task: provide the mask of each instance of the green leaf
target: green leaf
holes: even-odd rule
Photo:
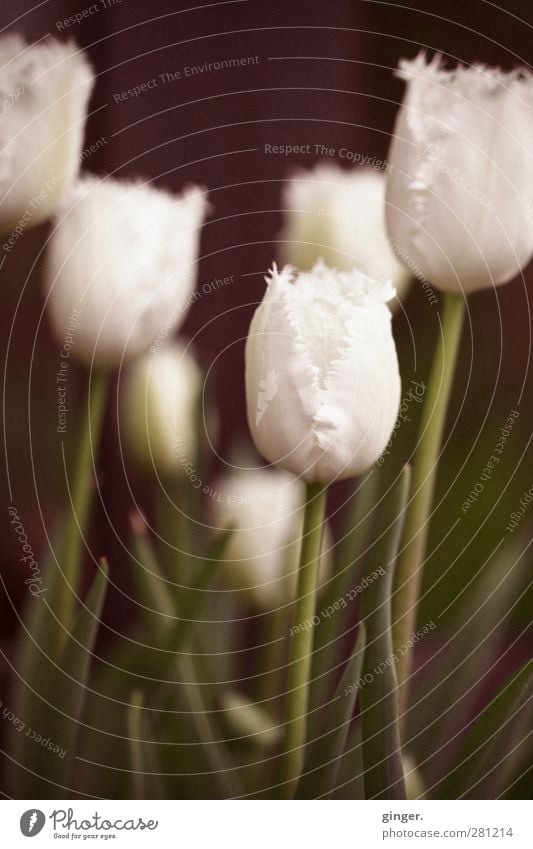
[[[128,727],[130,761],[132,782],[132,798],[141,799],[162,799],[167,798],[165,791],[161,770],[155,750],[157,746],[144,706],[143,694],[138,690],[134,690],[131,695],[131,701],[129,706],[127,723]]]
[[[133,514],[130,518],[133,535],[133,550],[135,557],[133,569],[138,605],[140,610],[141,631],[145,635],[155,633],[159,635],[164,633],[171,628],[176,619],[176,604],[172,592],[168,587],[169,581],[165,577],[160,569],[154,549],[148,536],[143,518],[137,514]]]
[[[456,602],[457,610],[451,627],[442,634],[445,638],[428,669],[414,679],[412,705],[407,714],[408,733],[406,737],[426,775],[428,786],[433,787],[432,795],[439,796],[437,784],[446,778],[457,754],[457,747],[454,743],[457,733],[467,722],[486,685],[486,677],[498,654],[498,649],[508,613],[520,595],[527,580],[529,564],[526,558],[522,559],[514,545],[499,551],[491,561],[481,566],[468,588]]]
[[[182,594],[180,601],[180,618],[174,627],[172,635],[172,643],[176,650],[185,652],[194,634],[195,628],[200,627],[202,623],[200,616],[210,596],[209,591],[219,574],[218,564],[223,560],[225,551],[233,533],[233,528],[228,528],[216,537],[210,546],[203,562],[197,567],[193,585]]]
[[[361,615],[367,630],[367,640],[360,698],[366,799],[405,799],[405,792],[398,719],[398,695],[391,627],[391,599],[394,570],[403,524],[410,482],[409,467],[405,467],[382,500],[374,530],[375,542],[372,548],[367,569],[367,585],[362,594]]]
[[[365,627],[361,623],[353,651],[331,703],[320,710],[322,722],[322,731],[316,739],[308,742],[309,752],[297,790],[296,798],[305,799],[313,799],[327,797],[335,790],[340,765],[349,732],[354,710],[363,661],[365,646]]]
[[[379,474],[375,466],[362,482],[358,482],[356,491],[349,506],[345,529],[340,541],[335,548],[333,554],[335,565],[332,578],[320,603],[323,610],[349,597],[349,593],[358,586],[364,573],[365,557],[379,485]],[[344,616],[342,609],[333,616],[323,617],[315,630],[315,640],[313,652],[312,678],[310,697],[311,724],[314,736],[319,733],[321,721],[320,712],[316,710],[329,699],[338,678],[338,671],[343,659],[342,643],[346,638],[348,626],[347,619],[354,611],[348,608]]]
[[[190,657],[184,654],[179,657],[178,665],[184,679],[183,694],[188,704],[190,721],[194,726],[210,768],[210,775],[217,785],[221,798],[234,798],[240,796],[244,792],[226,744],[220,737],[216,716],[207,704],[204,698],[203,689],[196,679],[195,669]]]
[[[513,766],[523,753],[523,741],[529,732],[531,716],[531,698],[533,694],[533,661],[529,661],[516,672],[500,689],[492,700],[475,719],[463,745],[457,764],[450,772],[442,789],[441,798],[465,798],[494,799],[504,792],[513,772]]]
[[[12,699],[13,710],[25,727],[12,740],[12,757],[20,765],[14,775],[14,795],[18,798],[62,798],[71,791],[69,775],[77,739],[85,697],[91,659],[107,584],[107,566],[102,562],[86,601],[79,610],[72,634],[62,637],[63,650],[58,663],[54,661],[52,652],[57,643],[55,632],[62,627],[51,609],[46,595],[41,598],[32,598],[26,608],[26,615],[19,641],[15,683]],[[50,559],[43,569],[45,578],[43,586],[53,596],[58,576]],[[47,740],[51,745],[43,745],[43,740]]]
[[[341,759],[335,790],[329,798],[336,799],[361,800],[365,799],[364,786],[364,774],[362,753],[361,724],[359,717],[351,726],[343,755]]]
[[[53,723],[59,736],[62,728],[65,735],[67,774],[72,770],[86,696],[92,659],[108,584],[108,562],[102,557],[97,572],[85,601],[77,615],[72,633],[65,644],[61,657],[56,682],[51,682],[52,692],[62,693],[61,704],[61,714],[56,712]]]

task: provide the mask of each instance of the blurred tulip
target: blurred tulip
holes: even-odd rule
[[[396,122],[389,158],[391,168],[387,188],[387,224],[393,247],[417,276],[444,290],[467,293],[509,281],[528,263],[533,253],[533,159],[530,148],[533,131],[533,75],[524,68],[508,73],[478,65],[446,70],[440,56],[429,62],[423,52],[413,60],[401,62],[399,76],[407,82],[407,89]]]
[[[319,263],[308,273],[295,274],[288,266],[280,272],[274,267],[267,281],[267,291],[252,320],[246,345],[246,383],[248,422],[257,450],[270,462],[301,476],[306,482],[326,484],[364,472],[377,460],[389,440],[399,410],[400,380],[397,357],[391,330],[391,313],[385,302],[394,296],[394,288],[388,283],[378,282],[357,271],[350,273],[332,270]]]
[[[51,38],[30,47],[19,36],[11,35],[0,39],[0,119],[0,232],[14,231],[13,239],[18,238],[25,227],[35,226],[52,215],[61,199],[74,180],[79,169],[88,103],[94,83],[93,72],[83,52],[72,42],[63,43]]]
[[[220,529],[232,525],[234,530],[227,548],[223,568],[227,583],[238,590],[242,590],[261,611],[274,610],[292,601],[296,594],[299,551],[302,531],[305,488],[300,481],[284,471],[266,468],[253,470],[237,469],[221,478],[217,484],[213,507],[213,520]],[[326,578],[330,565],[330,558],[327,552],[332,540],[328,533],[324,540],[319,583]]]
[[[139,463],[150,469],[154,467],[159,473],[176,478],[185,476],[185,462],[193,462],[197,454],[198,442],[199,407],[202,388],[202,372],[197,362],[180,341],[161,349],[157,354],[148,353],[135,361],[127,371],[121,387],[121,427],[126,444]]]
[[[229,734],[240,742],[254,745],[261,749],[268,750],[278,744],[282,733],[281,726],[271,718],[267,710],[261,705],[251,701],[235,691],[224,691],[220,698],[222,718],[228,728]]]
[[[356,267],[380,281],[392,280],[399,299],[404,295],[410,276],[408,269],[395,255],[388,241],[385,220],[386,175],[372,168],[356,168],[346,170],[332,164],[320,164],[310,171],[299,171],[286,183],[283,199],[285,214],[285,225],[280,237],[282,259],[302,270],[309,270],[322,258],[327,265],[348,271]]]
[[[127,183],[107,178],[86,177],[77,184],[62,207],[48,249],[45,279],[48,296],[48,309],[56,338],[62,344],[74,308],[79,309],[70,354],[85,363],[110,368],[144,351],[165,337],[184,320],[194,287],[201,226],[206,212],[205,191],[191,186],[180,197],[138,182]]]

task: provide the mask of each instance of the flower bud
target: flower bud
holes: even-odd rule
[[[267,291],[252,320],[245,349],[247,410],[249,426],[257,449],[268,461],[301,476],[306,482],[326,484],[364,472],[378,459],[390,438],[398,413],[400,398],[400,379],[396,351],[391,330],[391,313],[385,302],[395,295],[393,286],[369,278],[361,272],[337,272],[319,263],[308,273],[295,274],[288,266],[280,272],[274,267],[267,281]]]
[[[508,73],[478,65],[446,70],[439,55],[430,62],[421,52],[414,60],[401,62],[399,76],[407,82],[405,96],[397,118],[389,158],[392,170],[388,179],[386,209],[388,230],[395,250],[417,276],[444,290],[467,293],[509,281],[527,264],[533,253],[533,160],[530,149],[533,132],[533,75],[524,68]]]
[[[241,591],[262,611],[274,610],[292,601],[296,595],[299,554],[303,521],[305,488],[301,481],[278,469],[266,468],[253,470],[237,469],[221,478],[217,483],[213,505],[213,522],[220,528],[232,526],[234,530],[230,539],[222,566],[226,582],[235,589]],[[319,582],[325,581],[330,567],[330,558],[327,552],[331,545],[331,536],[325,532]]]
[[[386,176],[375,169],[358,167],[347,171],[332,164],[320,164],[310,171],[299,171],[286,183],[283,199],[285,214],[285,225],[280,237],[282,259],[302,270],[309,271],[320,258],[328,265],[350,272],[355,266],[379,281],[392,280],[400,299],[406,291],[410,276],[408,269],[395,255],[389,243],[385,223],[385,202]]]
[[[228,727],[228,731],[231,736],[236,738],[241,742],[254,745],[264,750],[270,749],[279,743],[282,733],[282,728],[279,723],[273,720],[266,709],[260,704],[254,703],[236,691],[224,691],[220,698],[222,719]]]
[[[75,178],[79,169],[87,108],[94,81],[92,70],[83,52],[72,42],[63,43],[51,38],[30,47],[19,36],[10,35],[0,39],[0,198],[0,231],[6,233],[12,230],[18,234],[25,228],[37,225],[50,216]]]
[[[195,460],[198,448],[199,409],[202,387],[202,372],[197,362],[181,342],[176,342],[160,350],[157,354],[147,353],[132,364],[121,381],[121,429],[128,449],[140,464],[150,469],[155,467],[158,473],[173,477],[184,477],[186,464]]]
[[[107,178],[86,177],[77,184],[63,205],[49,244],[45,275],[50,319],[57,339],[62,341],[73,307],[79,310],[79,325],[74,335],[72,355],[86,363],[111,368],[153,346],[157,348],[183,320],[190,304],[195,282],[200,230],[206,210],[205,192],[195,187],[188,188],[178,197],[140,182],[127,183]]]

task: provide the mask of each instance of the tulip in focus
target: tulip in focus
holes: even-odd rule
[[[132,364],[122,379],[121,394],[121,429],[130,452],[140,464],[150,469],[155,467],[159,473],[172,477],[184,477],[186,461],[192,462],[196,456],[198,448],[199,407],[202,388],[202,372],[196,360],[180,341],[161,349],[157,354],[147,353]]]
[[[372,168],[342,169],[332,164],[320,164],[310,171],[300,171],[287,181],[283,197],[283,206],[285,210],[285,226],[280,236],[282,258],[302,270],[310,270],[318,260],[323,259],[326,264],[347,271],[357,267],[373,278],[380,280],[392,280],[400,299],[406,291],[410,276],[408,269],[395,255],[388,241],[385,218],[386,175]]]
[[[11,246],[25,228],[37,225],[52,215],[61,199],[76,177],[79,169],[88,103],[94,83],[93,72],[83,52],[72,42],[63,43],[51,38],[35,45],[28,45],[18,36],[11,35],[0,39],[0,127],[0,232],[14,231]]]
[[[221,478],[216,487],[217,495],[213,507],[213,521],[220,529],[232,525],[234,530],[225,553],[224,575],[228,584],[245,593],[258,609],[266,611],[276,609],[292,601],[296,594],[299,552],[302,529],[305,488],[302,482],[282,470],[268,468],[252,470],[237,469]],[[327,577],[330,565],[328,549],[331,545],[331,536],[325,532],[319,583]]]
[[[57,340],[62,344],[73,309],[79,309],[79,326],[75,332],[70,354],[86,364],[112,368],[153,346],[157,347],[184,320],[195,284],[200,232],[207,206],[204,190],[192,186],[176,197],[163,190],[138,182],[123,182],[108,178],[86,177],[78,182],[61,208],[48,248],[45,278],[50,319]]]
[[[447,70],[441,57],[428,61],[423,52],[414,59],[401,61],[399,76],[407,82],[406,93],[397,118],[389,159],[392,167],[387,186],[387,225],[394,249],[416,275],[443,290],[468,293],[507,282],[520,273],[533,254],[533,223],[530,212],[533,206],[533,157],[531,153],[531,139],[533,135],[533,74],[523,67],[508,73],[478,65]]]
[[[394,296],[393,285],[371,279],[361,272],[339,272],[319,263],[308,273],[295,273],[289,266],[279,272],[275,266],[267,279],[267,291],[252,320],[246,345],[246,386],[248,421],[257,450],[271,463],[294,473],[307,482],[326,484],[364,472],[377,460],[388,442],[398,414],[400,395],[400,379],[397,356],[391,329],[391,314],[386,302]]]

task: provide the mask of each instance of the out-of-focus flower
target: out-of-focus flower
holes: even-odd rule
[[[223,565],[224,575],[228,584],[244,593],[261,610],[274,610],[294,600],[297,584],[298,562],[303,521],[305,488],[302,482],[282,470],[268,468],[252,470],[236,469],[218,480],[213,506],[213,520],[220,529],[232,525],[234,530],[229,542]],[[327,552],[331,542],[330,535],[325,532],[319,582],[323,582],[329,570],[330,558]]]
[[[262,749],[270,749],[279,743],[282,733],[282,728],[279,723],[273,720],[262,705],[252,702],[239,693],[232,691],[224,691],[221,696],[220,701],[222,718],[228,727],[230,735],[239,739],[243,742],[254,745]]]
[[[430,62],[422,52],[414,60],[401,62],[399,74],[408,84],[396,122],[389,158],[392,168],[388,179],[386,208],[388,229],[395,250],[417,276],[444,290],[469,292],[507,282],[519,273],[533,255],[533,156],[530,149],[533,132],[533,75],[524,68],[507,73],[477,65],[446,70],[439,55]]]
[[[320,164],[310,171],[299,171],[286,183],[283,198],[285,225],[280,236],[280,249],[283,260],[302,270],[310,270],[318,260],[323,259],[326,264],[347,271],[357,267],[373,278],[393,281],[400,299],[404,293],[410,278],[409,270],[395,255],[388,241],[385,219],[386,176],[374,168],[356,168],[346,170],[332,164]]]
[[[45,280],[48,297],[48,309],[55,335],[61,345],[74,308],[79,311],[70,351],[71,355],[88,364],[111,368],[153,346],[157,349],[159,340],[167,337],[183,320],[190,304],[195,282],[200,232],[206,209],[205,191],[195,187],[187,188],[180,197],[138,182],[127,183],[107,178],[86,177],[75,186],[62,206],[48,247]]]
[[[364,472],[377,460],[389,440],[398,412],[400,397],[400,379],[396,351],[391,330],[391,313],[385,302],[395,295],[392,285],[369,278],[361,272],[337,272],[319,263],[308,273],[295,274],[288,266],[279,273],[275,266],[267,279],[267,291],[253,318],[246,344],[246,386],[248,422],[257,449],[269,462],[295,473],[309,483],[318,482],[325,484]]]
[[[9,35],[0,40],[0,231],[5,232],[35,226],[52,215],[61,199],[76,177],[79,169],[87,108],[94,81],[93,73],[84,53],[72,42],[63,43],[51,38],[30,47],[18,36]]]
[[[162,348],[157,354],[147,353],[132,364],[126,373],[121,386],[121,429],[127,446],[138,462],[148,468],[155,468],[159,473],[174,477],[184,477],[187,464],[195,461],[198,448],[199,409],[202,386],[202,372],[196,360],[180,341]]]

